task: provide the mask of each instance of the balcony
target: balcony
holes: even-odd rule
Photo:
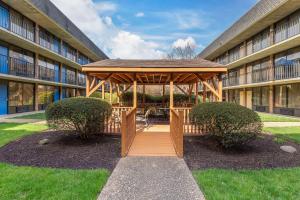
[[[78,85],[81,86],[86,86],[86,81],[85,77],[78,77]]]
[[[39,66],[38,72],[39,74],[38,75],[39,79],[49,81],[55,81],[56,77],[55,76],[55,71],[56,70],[52,69],[42,66],[39,65],[38,68]]]
[[[66,76],[66,83],[69,84],[75,85],[76,84],[76,80],[75,75],[71,74],[73,75],[69,74]]]
[[[223,80],[223,87],[228,87],[244,85],[250,84],[261,83],[272,81],[285,80],[296,78],[300,78],[300,64],[298,63],[293,63],[295,64],[283,65],[279,65],[277,66],[254,70],[245,74],[241,74],[237,76],[233,77],[224,77]]]
[[[12,75],[25,77],[29,78],[33,78],[35,77],[34,70],[34,63],[31,63],[27,61],[22,59],[19,59],[11,57],[9,59],[9,67],[8,74]]]

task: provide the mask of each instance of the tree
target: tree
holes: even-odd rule
[[[185,46],[173,46],[170,53],[167,54],[167,59],[173,60],[174,59],[194,59],[196,56],[196,45],[192,45],[192,44],[188,42]]]

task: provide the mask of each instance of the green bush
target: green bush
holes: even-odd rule
[[[260,118],[257,113],[245,107],[233,103],[217,102],[213,103],[204,103],[194,107],[191,112],[190,116],[192,121],[214,138],[223,146],[226,148],[244,144],[248,142],[253,139],[255,139],[257,135],[261,133],[262,129],[262,123]]]
[[[45,113],[48,124],[51,128],[58,130],[74,130],[79,133],[82,138],[87,138],[89,134],[96,134],[103,133],[105,120],[111,115],[112,110],[110,104],[104,101],[95,98],[75,97],[61,100],[52,104],[48,106]]]

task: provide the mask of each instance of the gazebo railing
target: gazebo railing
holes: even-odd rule
[[[191,119],[190,118],[190,113],[192,109],[191,107],[177,107],[173,109],[178,112],[181,111],[183,111],[183,123],[184,127],[183,129],[184,135],[200,135],[204,134],[203,130],[198,126],[192,123]]]
[[[183,156],[183,130],[184,126],[183,121],[183,112],[182,110],[180,111],[179,112],[174,109],[171,108],[170,111],[170,134],[173,144],[175,150],[178,157],[182,158]]]
[[[106,119],[105,122],[105,126],[104,133],[107,134],[120,134],[121,132],[121,117],[122,111],[126,111],[127,112],[131,110],[133,108],[131,107],[112,107],[112,113],[111,117]]]
[[[127,156],[129,150],[134,139],[136,135],[136,109],[135,107],[128,111],[122,111],[121,118],[122,118],[121,129],[121,153],[122,157],[123,157]]]

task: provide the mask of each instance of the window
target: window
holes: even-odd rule
[[[62,55],[67,58],[71,60],[76,62],[76,49],[73,48],[65,42],[63,42],[62,51]]]
[[[241,45],[238,46],[229,51],[229,63],[233,62],[239,59],[240,57],[240,49]]]
[[[275,107],[288,108],[300,108],[300,84],[289,84],[291,85],[287,85],[275,86]]]
[[[39,85],[38,88],[38,104],[39,110],[44,110],[50,103],[54,102],[56,94],[58,91],[58,89],[53,86]]]
[[[68,98],[75,97],[75,89],[73,88],[63,88],[63,92],[62,97],[64,98]]]
[[[297,12],[291,15],[289,19],[288,26],[288,36],[289,38],[296,35],[300,33],[300,11],[297,11]]]
[[[253,88],[252,93],[252,98],[253,106],[261,106],[268,107],[269,105],[269,91],[268,87],[256,87],[258,88]]]
[[[252,43],[253,41],[252,49],[251,53],[254,53],[263,49],[269,46],[270,44],[269,32],[269,28],[261,32],[255,36],[253,38]]]
[[[39,44],[44,47],[53,51],[59,54],[60,52],[60,39],[59,39],[55,36],[49,32],[44,29],[40,27],[39,36]]]
[[[9,82],[9,114],[33,111],[34,109],[34,85],[32,84],[28,84],[16,82]]]
[[[62,71],[62,82],[64,83],[71,84],[75,84],[76,82],[76,75],[75,71],[66,66],[63,66]]]
[[[56,62],[41,56],[40,56],[38,61],[39,69],[39,78],[43,80],[54,81],[59,82],[59,63]]]
[[[9,13],[8,9],[0,5],[0,26],[6,29],[10,28],[9,27]]]
[[[86,84],[86,75],[81,73],[78,73],[78,85],[83,86],[87,85]]]
[[[15,11],[11,10],[10,13],[10,19],[11,27],[11,31],[23,37],[32,41],[34,41],[34,23],[28,19],[24,17],[20,14]]]
[[[13,75],[27,77],[33,78],[34,76],[34,54],[30,52],[22,50],[23,49],[13,48],[13,46],[10,50],[9,55],[10,53],[10,60],[9,73]]]
[[[238,90],[229,90],[228,93],[229,102],[236,103],[236,104],[240,104],[240,91]]]
[[[79,53],[78,58],[78,63],[82,65],[88,64],[89,62],[88,56],[87,58],[84,54],[83,56],[83,54]]]

